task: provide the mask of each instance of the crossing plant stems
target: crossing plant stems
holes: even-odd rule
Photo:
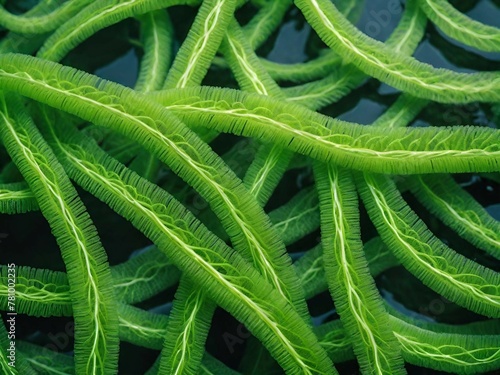
[[[480,174],[484,180],[500,181],[500,131],[494,125],[410,126],[418,114],[434,106],[482,105],[494,120],[500,104],[500,71],[461,72],[435,68],[412,57],[430,24],[452,39],[485,52],[500,52],[500,29],[474,20],[445,0],[406,0],[399,23],[384,43],[364,35],[354,24],[366,5],[360,0],[240,0],[43,0],[32,2],[24,14],[13,13],[9,0],[0,9],[0,24],[6,29],[0,42],[0,136],[3,152],[0,179],[0,213],[13,216],[39,210],[48,222],[65,266],[65,272],[38,267],[28,261],[16,266],[16,309],[20,325],[22,316],[73,318],[74,345],[57,353],[28,335],[16,339],[16,366],[9,365],[7,330],[2,325],[0,363],[3,374],[104,374],[127,373],[119,364],[121,342],[153,350],[157,357],[146,374],[343,374],[342,362],[356,360],[362,374],[405,374],[411,365],[458,374],[476,374],[500,370],[500,224],[457,181],[458,174]],[[86,43],[98,43],[104,30],[124,23],[140,33],[129,41],[141,52],[138,79],[132,89],[74,68],[73,51]],[[375,284],[375,277],[394,267],[402,267],[443,299],[475,314],[477,322],[453,325],[426,320],[409,310],[397,311]],[[81,198],[84,189],[142,232],[152,246],[111,267],[105,247]],[[398,89],[386,111],[369,126],[341,120],[325,111],[371,78]],[[315,55],[306,62],[286,65],[262,58],[263,46],[292,12],[302,15],[310,28]],[[240,322],[251,334],[242,360],[235,364],[208,350],[218,306]],[[421,216],[436,218],[476,248],[477,258],[459,253],[433,232]],[[325,320],[311,319],[315,297],[328,290],[336,310]],[[308,182],[304,188],[281,200],[277,192],[293,171],[301,171]],[[174,287],[175,293],[168,315],[155,312],[146,302]],[[8,305],[8,265],[1,265],[0,304],[5,312]],[[230,71],[238,85],[208,84],[207,76],[228,75]],[[195,16],[189,29],[181,29],[174,16],[182,10]],[[300,253],[289,250],[300,240],[311,248]],[[407,202],[409,197],[430,211],[415,211]],[[368,231],[359,223],[371,221],[376,230]],[[309,239],[320,228],[321,244]],[[193,191],[204,205],[192,205]],[[221,139],[232,145],[219,153]],[[479,261],[486,256],[491,261],[487,266]]]

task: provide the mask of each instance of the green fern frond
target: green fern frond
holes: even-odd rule
[[[436,69],[429,65],[395,52],[383,44],[363,34],[350,23],[337,9],[332,3],[326,0],[296,0],[295,2],[311,25],[328,46],[341,54],[345,60],[353,64],[364,72],[394,87],[418,97],[446,103],[464,103],[474,101],[486,101],[493,102],[500,100],[500,76],[499,72],[465,74],[443,69]]]
[[[419,0],[419,4],[426,14],[429,19],[445,33],[453,39],[478,49],[485,51],[496,52],[500,52],[500,30],[499,28],[483,24],[470,18],[456,9],[446,0]]]
[[[37,130],[19,98],[13,95],[2,98],[2,125],[0,129],[0,136],[9,153],[28,183],[58,242],[63,259],[68,269],[68,278],[71,292],[73,311],[75,322],[75,364],[77,373],[86,374],[102,374],[111,373],[116,370],[118,349],[117,320],[110,273],[105,251],[99,241],[97,234],[83,205],[61,166],[57,162],[54,155]]]
[[[425,225],[407,205],[402,198],[392,182],[387,177],[371,174],[358,177],[358,188],[371,218],[384,241],[392,250],[403,266],[435,291],[454,302],[480,314],[492,317],[500,317],[500,275],[460,255],[449,248],[432,234]]]

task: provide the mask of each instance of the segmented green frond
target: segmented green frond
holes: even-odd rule
[[[342,55],[345,60],[350,62],[366,73],[394,87],[418,97],[448,103],[462,103],[474,101],[498,101],[500,97],[500,73],[478,73],[468,74],[458,73],[443,69],[437,69],[411,58],[395,52],[383,44],[363,34],[357,29],[327,0],[296,0],[295,2],[311,25],[327,45]]]
[[[118,306],[120,339],[140,346],[157,350],[162,347],[169,318],[165,315],[156,314],[125,304],[119,303]]]
[[[231,20],[236,6],[236,0],[208,0],[203,2],[185,41],[182,45],[167,76],[164,86],[164,88],[182,88],[187,86],[200,84],[221,42],[228,24]]]
[[[339,66],[337,65],[332,72],[322,79],[297,86],[290,87],[283,90],[287,98],[286,100],[291,103],[298,104],[310,109],[317,109],[337,101],[349,93],[353,89],[360,84],[366,79],[366,75],[355,67],[351,65]]]
[[[264,68],[260,63],[255,53],[252,49],[243,32],[234,18],[229,24],[223,41],[220,49],[232,70],[239,85],[242,90],[270,96],[281,96],[281,91],[276,83],[267,73]]]
[[[336,362],[342,362],[353,359],[355,358],[351,340],[343,328],[342,322],[338,319],[313,328],[320,342],[320,345],[325,349],[332,360]]]
[[[455,332],[441,335],[427,328],[422,328],[405,322],[391,315],[390,320],[390,326],[401,346],[402,353],[406,361],[421,366],[455,374],[476,374],[486,372],[498,368],[498,351],[500,347],[498,343],[498,336],[490,334],[482,335],[478,332],[474,334],[469,333],[460,326],[455,328]],[[339,319],[316,327],[315,331],[320,340],[321,345],[327,350],[330,357],[335,361],[340,362],[353,359],[353,353],[347,336]]]
[[[318,229],[320,225],[319,206],[317,194],[313,188],[305,188],[292,198],[288,203],[269,213],[269,217],[275,228],[283,239],[286,245],[291,244]]]
[[[282,0],[280,1],[270,1],[265,3],[254,17],[245,25],[243,29],[247,40],[252,49],[255,50],[265,42],[274,30],[278,27],[284,16],[287,10],[291,5],[293,1],[291,0]]]
[[[327,117],[301,107],[270,98],[227,89],[205,88],[190,88],[183,90],[158,92],[152,96],[178,115],[188,124],[201,124],[209,128],[257,138],[292,150],[325,162],[334,162],[344,167],[383,173],[400,174],[477,171],[482,169],[496,170],[500,161],[500,132],[494,129],[474,127],[424,128],[394,129],[390,132],[383,129],[344,122]]]
[[[342,322],[352,344],[362,372],[378,374],[403,374],[403,363],[396,340],[389,327],[389,316],[383,306],[374,282],[368,271],[368,264],[363,254],[359,228],[358,204],[355,188],[349,171],[342,170],[332,165],[318,164],[314,166],[320,203],[322,232],[323,257],[329,289]]]
[[[46,37],[46,34],[25,35],[16,33],[11,30],[0,42],[0,53],[16,52],[18,53],[33,54],[43,43]],[[47,15],[61,6],[64,0],[43,0],[22,15],[27,18],[37,17],[41,20],[41,16]]]
[[[406,268],[427,285],[448,299],[473,311],[491,317],[500,317],[500,275],[460,255],[449,248],[438,239],[427,229],[425,225],[407,205],[402,198],[392,182],[386,177],[373,174],[367,174],[359,178],[358,188],[371,218],[384,241],[391,249],[402,264]]]
[[[433,321],[425,320],[418,316],[414,317],[405,314],[399,311],[387,303],[385,304],[387,309],[393,317],[406,323],[436,333],[451,333],[459,335],[465,335],[478,336],[486,334],[487,335],[500,335],[500,319],[490,319],[475,321],[464,324],[455,324],[441,323]]]
[[[175,5],[187,4],[191,5],[199,2],[194,0],[104,0],[92,3],[57,29],[55,33],[48,38],[38,52],[36,56],[53,61],[60,61],[70,51],[97,31],[109,26],[129,17],[136,16],[160,9]]]
[[[259,203],[264,207],[286,170],[289,163],[293,157],[293,153],[279,146],[265,144],[258,151],[244,178],[244,182],[250,193],[255,196]]]
[[[307,62],[291,64],[285,64],[273,62],[266,59],[261,59],[261,63],[274,80],[281,81],[283,80],[297,83],[309,81],[321,78],[330,73],[341,64],[342,58],[329,49],[321,51],[319,57]],[[364,0],[343,0],[337,2],[338,9],[352,22],[356,22],[362,14],[364,4]],[[270,2],[271,7],[285,2]],[[248,23],[250,25],[257,16]]]
[[[221,48],[241,88],[246,91],[255,92],[262,95],[278,97],[282,96],[281,90],[260,64],[258,58],[252,50],[250,45],[245,39],[243,33],[234,19],[226,31],[226,36],[223,41]],[[249,167],[244,178],[244,184],[261,205],[264,206],[283,175],[293,154],[284,150],[280,147],[268,146],[262,146],[257,153],[255,158]]]
[[[25,182],[21,182],[19,183],[0,184],[0,212],[4,214],[18,214],[36,210],[38,209],[38,205],[32,192]]]
[[[346,65],[342,65],[342,59],[337,59],[337,64],[333,72],[329,74],[324,78],[320,80],[302,85],[293,87],[286,89],[287,100],[293,102],[300,104],[312,109],[318,109],[339,99],[344,96],[354,88],[362,83],[367,77],[355,67],[350,64]],[[388,39],[385,44],[396,52],[406,55],[410,55],[415,51],[425,32],[426,18],[422,11],[419,8],[416,0],[408,0],[401,20]]]
[[[147,299],[172,286],[178,282],[180,273],[176,267],[167,259],[165,255],[155,248],[116,266],[110,268],[113,280],[113,286],[117,299],[124,303],[136,303]],[[16,306],[17,312],[36,316],[68,316],[72,315],[71,295],[66,273],[26,267],[16,267]],[[5,281],[4,287],[0,288],[0,305],[6,309],[8,292],[7,283],[7,268],[3,265],[0,269],[1,280]]]
[[[7,98],[2,98],[2,125],[0,129],[0,136],[9,153],[28,183],[40,206],[42,212],[46,218],[59,245],[63,259],[67,267],[75,324],[75,363],[77,374],[103,374],[115,372],[117,364],[117,353],[118,349],[117,322],[111,278],[106,256],[89,217],[64,171],[32,122],[19,98],[10,94]]]
[[[37,67],[32,75],[23,73],[18,74],[5,71],[3,77],[18,77],[9,82],[22,92],[22,87],[26,88],[25,95],[32,95],[41,101],[75,114],[93,123],[107,125],[125,133],[139,135],[141,144],[197,189],[201,196],[207,200],[220,219],[231,238],[235,247],[248,249],[245,255],[250,251],[259,269],[280,291],[288,299],[305,311],[305,305],[301,296],[301,291],[295,277],[288,266],[292,261],[284,255],[286,249],[272,229],[268,220],[254,199],[244,188],[232,172],[205,143],[201,142],[194,134],[169,112],[135,92],[110,82],[106,82],[84,73],[75,74],[75,70],[62,68],[57,73],[60,84],[50,79],[52,63],[24,56],[17,56],[18,60],[12,54],[8,64],[19,73],[21,59],[27,68],[36,61]],[[285,274],[280,278],[275,274],[276,268]],[[0,83],[2,75],[0,71]],[[46,68],[41,67],[48,64]]]
[[[161,88],[166,77],[168,68],[172,60],[173,46],[173,27],[168,13],[164,10],[155,11],[147,13],[139,17],[141,25],[141,38],[143,45],[144,55],[141,60],[141,64],[136,85],[136,90],[146,92],[157,90]]]
[[[500,260],[500,222],[492,218],[484,208],[471,196],[459,186],[451,177],[444,175],[437,177],[423,176],[416,176],[412,178],[411,190],[424,205],[435,215],[447,225],[452,228],[463,237],[476,246],[483,249],[496,258]]]
[[[160,368],[159,373],[164,374],[198,374],[200,365],[204,352],[204,345],[208,333],[215,308],[217,307],[215,303],[208,299],[203,289],[194,285],[186,278],[182,278],[181,283],[177,291],[165,337],[165,344],[161,355]]]
[[[171,22],[169,17],[165,10],[160,10],[147,13],[139,17],[141,24],[141,37],[144,51],[144,55],[141,62],[137,80],[134,90],[145,92],[156,90],[161,88],[166,77],[167,71],[172,59],[173,45],[173,31]],[[146,179],[155,182],[160,165],[160,163],[157,158],[145,150],[140,150],[131,164],[130,168]],[[128,141],[127,144],[133,144],[133,141]]]
[[[416,365],[456,374],[476,374],[498,369],[500,362],[500,335],[471,335],[447,333],[442,334],[422,329],[392,317],[392,325],[394,333],[401,345],[406,361]]]
[[[91,0],[75,0],[73,1],[68,1],[62,4],[47,15],[34,16],[24,15],[15,15],[7,11],[4,7],[0,7],[0,24],[7,29],[22,34],[37,34],[46,33],[54,30],[79,12],[91,2]]]
[[[131,304],[143,301],[176,284],[179,280],[180,276],[180,272],[164,254],[153,245],[150,249],[122,263],[111,268],[111,273],[113,278],[115,294],[117,298],[122,302]]]
[[[500,29],[496,27],[490,26],[474,20],[457,10],[446,0],[419,0],[419,4],[426,14],[429,19],[435,24],[445,33],[455,40],[483,51],[487,51],[496,52],[500,51]]]
[[[33,369],[37,371],[35,374],[68,375],[74,375],[73,359],[68,355],[56,352],[46,348],[23,341],[18,341],[17,344],[25,357],[25,360],[31,365]],[[239,373],[229,368],[213,357],[206,353],[203,358],[203,362],[200,369],[200,374],[221,375],[238,375]],[[154,367],[145,374],[157,374],[157,368]],[[31,372],[25,372],[26,375],[31,375]],[[138,310],[133,308],[130,311]],[[148,314],[150,317],[152,314]]]
[[[313,60],[302,63],[288,64],[282,64],[270,61],[265,59],[261,59],[261,64],[272,78],[277,81],[289,81],[293,83],[299,83],[306,82],[321,78],[332,72],[342,61],[341,57],[329,49],[324,51],[320,56]]]
[[[328,289],[323,258],[323,250],[321,245],[317,245],[312,249],[308,250],[294,265],[296,271],[300,278],[301,283],[304,287],[306,299],[311,298],[320,293]],[[374,278],[384,271],[392,267],[399,265],[399,262],[388,248],[378,236],[363,245],[363,249],[371,274]]]
[[[135,303],[143,301],[176,284],[180,276],[179,270],[154,246],[153,248],[125,262],[111,268],[111,272],[113,280],[113,286],[117,300],[123,303]],[[16,267],[16,308],[18,313],[27,314],[35,316],[68,316],[72,315],[71,296],[66,273],[40,269],[35,269],[28,267]],[[6,287],[0,288],[0,305],[6,307],[8,294],[7,281],[7,268],[3,265],[0,269],[1,279]]]
[[[267,347],[280,364],[291,373],[304,374],[335,373],[316,341],[310,329],[283,297],[237,254],[233,252],[222,242],[209,233],[190,213],[184,209],[165,192],[137,176],[109,158],[92,143],[87,143],[86,150],[70,141],[62,142],[53,138],[53,144],[61,160],[73,179],[105,202],[118,213],[130,220],[132,224],[148,236],[182,270],[218,304],[230,312],[247,326]],[[81,137],[74,132],[73,137]]]
[[[34,374],[63,375],[74,375],[75,373],[74,361],[72,356],[58,352],[42,346],[19,340],[16,344],[21,353],[25,356],[26,360],[33,370]]]
[[[27,314],[33,316],[71,316],[73,311],[71,303],[71,292],[66,273],[46,270],[44,269],[32,269],[28,267],[16,267],[16,312],[23,314]],[[2,266],[0,270],[1,279],[3,282],[0,288],[0,305],[4,311],[8,311],[8,290],[7,285],[8,271],[8,267]]]

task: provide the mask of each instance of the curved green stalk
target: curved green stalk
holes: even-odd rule
[[[254,92],[262,95],[278,97],[282,95],[281,91],[279,87],[260,64],[258,59],[255,53],[252,49],[237,21],[233,18],[229,24],[224,38],[222,43],[220,49],[229,65],[241,89],[245,91]]]
[[[160,364],[159,373],[164,374],[198,374],[204,352],[205,342],[211,323],[217,305],[209,299],[203,289],[193,284],[186,278],[182,278],[178,289],[176,295],[165,336],[165,342],[162,350]]]
[[[269,217],[280,237],[283,238],[285,245],[291,244],[311,233],[315,230],[319,228],[320,224],[319,205],[316,192],[311,188],[305,188],[298,193],[287,203],[269,213]]]
[[[28,212],[38,209],[38,205],[34,195],[25,182],[16,183],[0,184],[0,213],[7,214],[15,214]]]
[[[143,45],[144,54],[142,58],[135,89],[139,91],[146,92],[157,90],[161,88],[166,77],[168,68],[172,60],[173,46],[173,27],[168,13],[164,9],[144,14],[139,17],[141,25],[141,37]]]
[[[154,349],[159,349],[162,347],[165,336],[166,328],[168,320],[168,316],[164,315],[151,313],[135,307],[121,303],[119,303],[118,307],[120,339],[143,347]]]
[[[490,371],[498,368],[500,359],[499,354],[500,346],[498,342],[499,335],[485,335],[466,326],[462,327],[456,327],[454,333],[439,334],[430,329],[432,325],[426,328],[422,328],[406,322],[394,316],[390,316],[390,325],[400,345],[404,359],[409,362],[416,365],[456,374],[476,374]],[[332,359],[338,361],[344,361],[353,359],[353,354],[350,347],[348,338],[343,330],[339,320],[335,320],[314,329],[320,339],[321,345],[325,348]]]
[[[42,346],[19,340],[16,345],[18,345],[19,351],[25,356],[26,360],[33,370],[35,374],[66,375],[75,375],[75,370],[73,358],[69,355],[58,352]]]
[[[241,257],[212,235],[188,212],[163,191],[134,174],[107,157],[93,143],[88,143],[84,149],[69,142],[63,143],[53,137],[53,145],[66,168],[77,182],[110,205],[115,211],[131,220],[132,224],[147,235],[195,283],[203,288],[212,299],[246,324],[249,329],[266,344],[273,355],[281,365],[292,373],[333,373],[331,366],[325,359],[324,354],[314,342],[314,337],[307,326],[282,296],[278,293],[252,268]],[[272,304],[268,299],[272,295]]]
[[[54,30],[75,15],[93,1],[89,0],[74,0],[65,2],[48,14],[32,16],[26,15],[15,15],[7,11],[4,7],[0,7],[0,24],[9,30],[22,34],[40,34],[49,32]]]
[[[71,316],[73,311],[72,301],[67,273],[53,271],[42,269],[32,269],[28,267],[16,267],[16,289],[15,293],[16,299],[16,311],[20,314],[25,314],[44,317],[55,316]],[[8,269],[5,265],[0,268],[0,277],[3,282],[0,291],[0,304],[4,310],[8,310],[8,291],[7,287]]]
[[[415,365],[428,367],[440,371],[444,371],[455,374],[477,374],[498,369],[500,362],[500,335],[474,335],[459,333],[453,333],[441,334],[420,328],[391,316],[391,321],[394,333],[401,345],[405,360]]]
[[[395,187],[394,183],[384,176],[372,174],[366,174],[359,176],[357,185],[369,214],[382,238],[392,250],[403,266],[411,272],[425,284],[448,299],[477,313],[492,317],[500,317],[500,274],[484,267],[460,255],[449,248],[438,239],[432,235],[425,225],[406,204]]]
[[[418,114],[421,110],[427,106],[428,102],[427,100],[422,99],[406,94],[401,94],[395,102],[379,117],[372,123],[372,126],[377,126],[385,128],[394,128],[407,126]]]
[[[123,303],[135,303],[143,301],[157,294],[161,291],[176,284],[180,276],[180,272],[155,246],[151,249],[125,262],[111,268],[111,272],[116,299]],[[73,311],[69,284],[65,273],[27,267],[16,267],[16,299],[17,303],[16,308],[18,313],[44,317],[55,316],[71,316]],[[3,282],[0,288],[0,306],[6,309],[8,292],[7,283],[8,271],[3,265],[0,269],[0,277]]]
[[[63,259],[68,269],[68,278],[72,293],[72,301],[75,323],[75,367],[77,374],[106,374],[113,373],[117,366],[118,338],[118,326],[110,273],[106,254],[99,241],[97,233],[76,192],[66,175],[26,112],[20,99],[11,94],[8,98],[2,98],[2,125],[0,129],[0,136],[10,155],[26,179],[38,202],[41,210],[49,223],[59,245]]]
[[[35,35],[26,35],[20,34],[10,31],[0,42],[0,53],[16,52],[20,52],[28,54],[33,54],[43,43],[49,32]],[[25,13],[23,16],[30,17],[41,17],[49,14],[63,4],[65,0],[42,0],[35,6]]]
[[[199,375],[239,375],[239,373],[222,364],[222,363],[207,353],[205,353],[202,364],[200,367],[200,371]]]
[[[404,374],[403,363],[396,340],[389,327],[389,315],[385,310],[377,290],[368,270],[368,264],[363,254],[359,228],[358,204],[355,188],[349,171],[342,170],[332,165],[316,164],[315,171],[321,211],[323,258],[328,286],[341,320],[353,346],[362,374]]]
[[[261,7],[257,13],[243,28],[245,38],[252,49],[255,50],[263,44],[268,39],[271,34],[279,25],[288,9],[289,9],[293,2],[292,0],[282,0],[280,1],[271,1],[267,2]]]
[[[304,286],[306,299],[310,299],[318,294],[327,290],[328,286],[325,271],[323,256],[323,250],[321,244],[307,251],[305,255],[300,258],[294,265],[302,283]],[[375,277],[384,271],[392,267],[399,265],[399,262],[388,248],[378,236],[363,245],[363,251],[367,260],[371,275]]]
[[[490,26],[474,20],[457,10],[447,0],[419,0],[419,4],[430,20],[446,34],[455,40],[483,51],[496,52],[500,52],[500,29],[496,27]]]
[[[341,63],[342,58],[331,50],[327,48],[321,51],[319,56],[313,60],[302,63],[288,64],[277,63],[263,58],[259,59],[262,65],[273,79],[277,81],[287,81],[299,83],[321,78],[330,73]],[[356,22],[359,18],[363,10],[364,0],[359,1],[355,0],[343,0],[337,2],[339,10],[352,22]],[[271,2],[273,5],[280,2]],[[254,20],[252,19],[249,24]]]
[[[225,89],[209,88],[191,88],[183,90],[159,92],[151,96],[174,112],[188,124],[200,124],[208,128],[256,138],[273,143],[324,162],[334,162],[343,167],[382,173],[403,174],[475,171],[484,169],[496,170],[500,161],[499,131],[492,129],[473,127],[425,128],[393,129],[390,133],[383,129],[342,122],[295,105],[270,98]]]
[[[329,49],[327,49],[315,59],[303,63],[287,64],[281,64],[261,58],[260,61],[262,65],[273,79],[277,81],[288,81],[294,83],[299,83],[306,82],[321,78],[332,72],[342,61],[341,57]]]
[[[350,62],[364,72],[394,87],[418,97],[446,103],[464,103],[474,101],[494,102],[500,100],[500,73],[476,73],[470,74],[456,73],[449,70],[435,68],[395,52],[382,43],[368,37],[355,28],[328,0],[296,0],[295,2],[315,30],[329,47],[341,54],[345,60]]]
[[[282,97],[282,92],[278,86],[259,63],[259,60],[246,41],[242,31],[234,19],[226,31],[226,36],[221,46],[221,50],[224,54],[241,88],[245,91],[255,92],[264,96]],[[249,167],[244,178],[244,183],[251,194],[255,196],[258,202],[263,206],[265,205],[285,171],[293,155],[292,153],[284,150],[280,147],[265,145],[260,147],[254,160]]]
[[[141,25],[141,36],[144,52],[140,65],[138,76],[134,90],[145,92],[156,90],[161,88],[166,77],[167,71],[172,59],[173,45],[173,31],[171,22],[168,13],[164,9],[147,13],[139,17]],[[155,182],[160,164],[157,158],[142,149],[129,167],[149,180]],[[132,141],[127,142],[129,148],[134,142]]]
[[[118,265],[111,267],[111,272],[113,279],[116,298],[122,302],[132,304],[146,300],[154,296],[164,290],[175,285],[179,280],[180,276],[180,272],[166,256],[155,246],[151,246],[149,249],[134,257]]]
[[[318,109],[339,99],[344,96],[354,88],[358,86],[368,77],[351,64],[342,65],[342,59],[338,59],[336,69],[324,78],[320,80],[302,85],[285,89],[285,93],[288,101],[298,103],[312,109]],[[414,52],[421,40],[425,32],[426,18],[424,14],[418,6],[417,0],[409,0],[406,5],[403,15],[399,23],[385,43],[389,47],[395,52],[405,55],[410,55]],[[419,99],[421,102],[426,100]]]
[[[236,6],[236,0],[211,0],[204,1],[191,28],[187,37],[177,54],[171,69],[164,84],[164,88],[183,88],[192,85],[199,85],[206,73],[210,65],[212,59],[218,49]]]
[[[36,56],[53,61],[60,61],[70,51],[79,44],[98,31],[129,17],[136,16],[167,7],[175,5],[187,4],[192,5],[196,4],[197,0],[128,0],[124,1],[118,0],[104,0],[102,1],[94,2],[62,25],[57,31],[48,38],[38,52]]]
[[[171,114],[160,106],[121,86],[108,82],[103,86],[98,84],[101,80],[86,74],[74,75],[74,69],[67,70],[64,86],[51,81],[51,70],[47,67],[55,64],[23,56],[19,59],[10,54],[9,65],[18,72],[20,64],[26,67],[36,61],[37,71],[42,77],[6,72],[7,64],[3,65],[5,74],[0,73],[0,81],[4,78],[22,92],[50,105],[78,115],[87,121],[112,127],[126,134],[143,134],[138,141],[148,150],[164,162],[189,183],[194,185],[199,192],[209,203],[222,222],[236,247],[240,246],[249,248],[253,256],[259,263],[260,271],[267,275],[281,291],[283,295],[288,294],[279,285],[287,285],[291,296],[298,296],[295,300],[300,301],[300,289],[291,276],[280,280],[268,264],[276,264],[276,268],[286,270],[285,264],[290,261],[281,255],[285,250],[283,245],[272,229],[262,210],[244,188],[235,176],[208,147]],[[271,255],[275,259],[270,259],[266,256],[271,249],[275,249]],[[64,68],[56,74],[62,80]]]
[[[438,178],[422,175],[413,177],[410,189],[416,196],[428,209],[448,226],[455,230],[461,236],[476,246],[484,250],[498,259],[500,259],[500,222],[492,218],[484,208],[471,196],[459,186],[455,182],[451,177],[444,175],[439,176]]]

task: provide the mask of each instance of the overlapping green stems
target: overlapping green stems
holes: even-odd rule
[[[476,374],[500,369],[500,223],[455,180],[454,174],[477,174],[498,183],[500,167],[500,132],[494,118],[500,102],[500,70],[462,72],[436,68],[413,57],[430,23],[448,38],[485,52],[500,52],[500,29],[474,20],[445,0],[406,0],[393,33],[383,42],[371,38],[355,25],[366,6],[361,0],[238,1],[234,0],[41,0],[24,14],[10,13],[9,2],[0,9],[0,25],[6,30],[0,44],[0,136],[3,152],[0,176],[0,213],[6,217],[39,210],[50,226],[66,269],[64,273],[28,263],[16,265],[16,313],[39,317],[72,317],[75,326],[74,345],[65,355],[41,346],[29,337],[18,338],[16,367],[9,364],[6,327],[2,326],[0,363],[5,374],[119,374],[120,342],[128,342],[160,353],[146,374],[235,374],[239,373],[336,374],[339,363],[355,359],[362,374],[405,374],[405,363],[451,373]],[[135,87],[128,88],[71,66],[69,56],[84,43],[96,43],[103,31],[130,18],[139,35],[130,39],[142,55]],[[396,310],[377,286],[375,278],[392,267],[402,267],[445,300],[482,317],[480,321],[464,325],[452,325],[426,321]],[[151,242],[150,248],[122,263],[110,266],[106,249],[77,189],[85,190],[128,221]],[[385,111],[368,126],[337,119],[321,109],[334,105],[371,78],[397,90]],[[293,13],[307,22],[317,55],[306,62],[285,65],[262,58],[263,46]],[[252,335],[238,369],[205,349],[218,306],[242,323]],[[462,105],[479,102],[493,118],[490,127],[462,123],[421,127],[409,126],[428,105]],[[489,267],[449,246],[407,202],[408,195],[430,212],[426,216],[438,219],[491,260]],[[308,175],[309,183],[285,203],[275,197],[288,172],[300,169]],[[312,318],[309,301],[328,290],[338,317],[324,322]],[[176,291],[167,316],[141,308],[141,303],[173,287]],[[9,306],[8,266],[1,265],[0,304],[5,312]],[[233,88],[205,84],[214,73],[234,76]],[[186,32],[172,16],[181,9],[195,16]],[[291,254],[287,247],[307,240],[308,251]],[[193,192],[207,204],[195,211],[190,202]],[[218,139],[235,141],[222,153],[216,153]],[[370,220],[376,230],[368,238],[362,220]],[[319,232],[320,244],[306,239]]]

